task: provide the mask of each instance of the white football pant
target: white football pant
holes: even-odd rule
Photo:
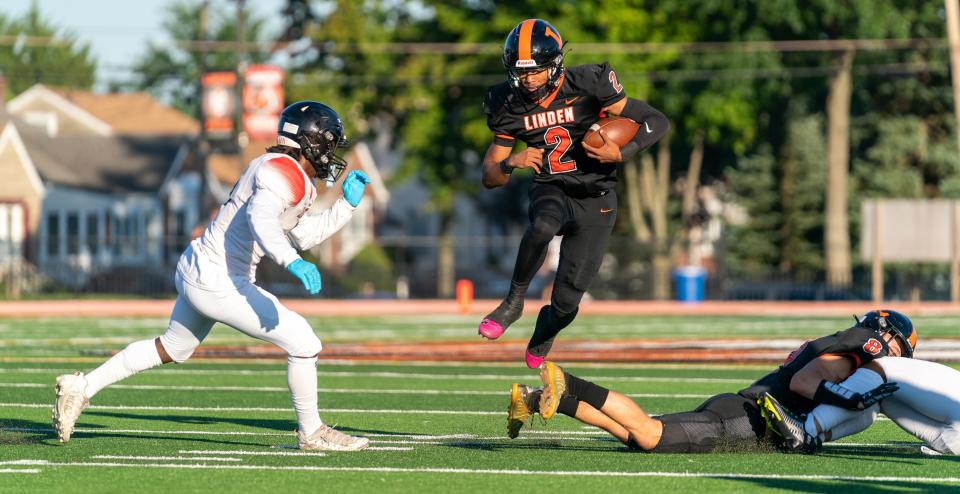
[[[960,454],[960,371],[935,362],[898,357],[884,357],[875,361],[882,369],[888,382],[898,382],[899,388],[891,397],[880,402],[880,410],[904,430],[925,442],[931,448],[943,454]],[[827,405],[820,405],[809,414],[806,428],[808,433],[814,434],[811,419],[815,417],[824,434],[829,432],[831,441],[860,432],[872,424],[876,415],[875,406],[863,412],[850,411]],[[841,384],[854,391],[864,393],[876,386],[868,380],[859,378],[860,373],[867,376],[875,372],[861,368]]]
[[[321,342],[305,319],[282,305],[274,295],[251,283],[243,284],[235,290],[215,291],[206,290],[184,282],[178,273],[176,279],[176,286],[179,293],[166,331],[160,338],[163,347],[175,362],[181,363],[189,359],[198,345],[205,339],[215,322],[222,322],[252,337],[277,345],[291,356],[307,358],[317,355],[322,349]]]

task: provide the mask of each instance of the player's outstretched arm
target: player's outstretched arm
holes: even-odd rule
[[[297,249],[303,251],[318,245],[337,232],[351,219],[353,212],[359,205],[363,195],[365,187],[370,181],[366,174],[358,170],[352,170],[343,183],[343,196],[339,199],[328,209],[320,214],[306,215],[301,218],[296,227],[289,231],[287,235]]]
[[[621,160],[625,161],[633,158],[637,154],[660,140],[670,129],[670,122],[663,113],[645,102],[627,97],[605,108],[608,114],[623,116],[641,124],[641,128],[630,142],[620,148]]]
[[[542,149],[530,148],[511,155],[512,148],[492,143],[488,148],[482,162],[482,183],[487,188],[496,188],[506,184],[515,168],[532,168],[536,173],[540,172],[542,160]]]

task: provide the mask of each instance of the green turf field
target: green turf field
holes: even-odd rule
[[[149,371],[102,391],[80,418],[74,438],[67,446],[58,444],[49,422],[55,375],[76,370],[88,371],[103,359],[104,352],[159,333],[166,321],[156,319],[0,320],[0,492],[249,492],[306,490],[324,492],[575,492],[604,489],[620,492],[960,492],[960,464],[955,457],[928,457],[918,454],[919,442],[886,420],[813,456],[754,453],[698,455],[650,455],[631,453],[603,434],[560,415],[546,423],[537,420],[514,441],[505,437],[505,412],[510,382],[537,382],[537,376],[521,364],[421,364],[320,362],[320,412],[326,422],[371,439],[371,450],[355,453],[304,454],[292,448],[295,424],[284,377],[285,361],[196,361]],[[737,390],[764,373],[768,366],[572,364],[570,371],[628,394],[653,414],[691,409],[711,394]],[[563,334],[578,338],[630,338],[673,335],[684,338],[729,336],[770,337],[815,337],[845,326],[846,319],[779,320],[768,318],[645,318],[641,329],[633,317],[583,317]],[[313,319],[323,341],[473,339],[476,320],[471,317]],[[922,336],[956,337],[960,319],[916,318]],[[212,344],[251,344],[253,340],[220,326],[209,337]],[[511,331],[529,335],[530,317]]]

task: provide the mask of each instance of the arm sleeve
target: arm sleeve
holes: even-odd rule
[[[258,185],[245,207],[247,218],[253,235],[257,242],[266,254],[281,266],[286,267],[300,257],[287,238],[281,227],[280,217],[286,207],[286,200],[269,189]]]
[[[631,159],[637,154],[660,140],[670,130],[670,124],[665,115],[645,102],[629,97],[620,115],[642,124],[632,140],[621,148],[621,153],[624,161]]]
[[[350,219],[356,208],[350,205],[342,196],[334,203],[332,207],[319,214],[312,215],[308,214],[301,218],[297,226],[288,232],[288,237],[299,250],[307,250],[321,243],[341,229]]]

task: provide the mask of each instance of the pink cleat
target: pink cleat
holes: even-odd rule
[[[483,337],[492,340],[499,338],[505,331],[505,329],[502,325],[491,319],[486,318],[481,321],[478,331],[478,334]]]
[[[526,365],[531,369],[535,369],[539,367],[545,360],[545,356],[542,357],[531,354],[528,349],[525,353]]]
[[[492,340],[499,338],[511,324],[515,322],[521,317],[523,309],[523,297],[518,297],[508,296],[499,306],[485,317],[479,325],[478,334],[483,337]]]

